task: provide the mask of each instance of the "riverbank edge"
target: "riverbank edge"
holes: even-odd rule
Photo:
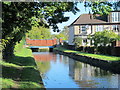
[[[5,80],[5,82],[1,84],[8,83],[6,84],[12,87],[9,88],[21,89],[37,89],[38,90],[39,89],[46,90],[46,89],[42,80],[42,78],[40,74],[39,70],[37,70],[37,65],[34,58],[33,59],[32,50],[30,49],[25,47],[21,47],[25,49],[26,49],[23,55],[23,52],[21,52],[21,53],[17,50],[18,53],[14,55],[17,55],[18,57],[20,53],[20,56],[21,57],[26,58],[29,56],[31,59],[30,60],[28,59],[26,64],[22,62],[21,65],[16,64],[14,63],[4,62],[3,61],[3,65],[1,62],[2,67],[8,68],[9,71],[11,67],[12,68],[14,68],[19,71],[15,73],[18,73],[22,71],[23,76],[24,75],[27,74],[23,72],[22,69],[26,69],[26,73],[27,71],[30,75],[33,70],[34,72],[34,76],[36,77],[32,77],[33,80],[34,79],[38,78],[38,80],[37,81],[39,82],[34,82],[29,80],[29,81],[26,81],[27,79],[31,79],[31,76],[30,78],[28,75],[25,81],[20,81],[21,82],[17,81],[13,80],[15,79],[9,78],[2,78],[4,77],[0,78],[3,79],[1,81]],[[16,87],[15,84],[13,83],[20,84],[21,84],[21,87],[23,83],[25,85],[26,82],[26,85],[24,88],[16,88],[17,84]],[[28,87],[27,85],[31,85],[29,86],[33,85],[34,87],[28,88],[25,87],[27,86]],[[14,85],[12,85],[9,83],[6,82],[10,81],[8,80],[12,81],[12,82]],[[32,64],[30,65],[26,66],[28,65],[26,65],[28,62]],[[6,88],[2,87],[2,89],[10,89],[8,88]],[[41,88],[35,87],[37,86],[39,85]],[[19,63],[20,60],[19,58],[19,61],[15,63],[18,63]],[[28,56],[25,54],[26,53],[28,53]],[[14,78],[14,74],[13,76],[10,76]],[[13,58],[15,57],[11,58],[11,59],[15,59]],[[30,81],[30,84],[29,83]]]
[[[120,74],[120,61],[110,61],[98,59],[86,56],[78,55],[77,53],[71,52],[65,52],[59,49],[59,48],[55,48],[54,47],[53,52],[68,56],[69,57],[77,60],[91,65],[94,66],[98,67],[105,70],[108,70],[114,73]]]

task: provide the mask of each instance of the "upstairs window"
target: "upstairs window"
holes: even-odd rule
[[[112,22],[120,22],[120,12],[112,12]]]
[[[88,25],[83,25],[82,27],[81,25],[81,30],[82,32],[86,32],[88,27]]]

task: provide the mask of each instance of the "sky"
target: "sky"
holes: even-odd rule
[[[86,9],[85,11],[84,3],[78,3],[77,7],[81,10],[75,14],[77,15],[75,15],[71,12],[66,12],[65,15],[66,16],[70,17],[68,18],[70,19],[66,22],[61,23],[57,24],[60,30],[62,31],[64,27],[64,26],[68,26],[73,22],[82,14],[88,14],[89,13],[89,9],[91,8],[86,8]],[[55,32],[52,31],[54,30],[51,30],[52,34],[58,34]]]

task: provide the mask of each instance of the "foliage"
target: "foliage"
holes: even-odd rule
[[[80,37],[75,37],[73,41],[73,43],[74,43],[76,48],[80,47],[82,44],[82,38]]]
[[[3,58],[8,57],[6,56],[11,56],[11,54],[13,51],[14,45],[15,47],[16,42],[19,42],[25,34],[27,32],[30,30],[31,30],[32,26],[39,26],[48,27],[48,25],[53,27],[54,31],[58,31],[57,23],[61,23],[66,21],[70,18],[64,16],[64,12],[68,12],[72,11],[74,14],[78,11],[79,11],[77,7],[75,6],[78,4],[71,2],[2,2],[2,22],[3,20],[2,27],[3,31],[2,32],[2,38],[4,41],[8,40],[5,43],[3,51]],[[8,48],[11,47],[13,48]]]
[[[117,39],[120,41],[120,35],[118,35]]]
[[[69,30],[70,29],[66,26],[64,26],[63,30],[59,33],[64,35],[64,39],[62,40],[68,40]]]
[[[65,35],[61,33],[57,34],[53,34],[52,37],[55,38],[59,39],[62,38],[62,40],[65,40]]]
[[[62,31],[58,34],[53,34],[52,37],[55,38],[59,39],[62,38],[62,40],[68,40],[68,34],[69,36],[68,32],[69,30],[67,26],[65,26]]]
[[[109,30],[103,30],[105,31],[97,32],[92,36],[89,36],[89,40],[90,39],[94,41],[93,45],[94,43],[94,46],[97,46],[95,47],[100,46],[105,46],[109,45],[114,41],[118,39],[118,35],[111,31],[112,30],[108,31]]]
[[[51,38],[51,33],[49,29],[44,27],[32,27],[32,30],[30,31],[26,34],[28,38],[33,39],[51,39],[52,37]]]
[[[113,4],[109,2],[105,2],[104,0],[104,2],[100,1],[96,0],[98,1],[95,0],[94,2],[85,2],[84,6],[87,7],[91,7],[92,11],[94,15],[97,14],[104,15],[108,15],[111,10],[112,12],[112,8]]]

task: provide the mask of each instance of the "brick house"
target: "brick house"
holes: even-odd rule
[[[74,45],[73,41],[75,37],[81,37],[82,39],[82,46],[86,45],[89,46],[91,45],[91,41],[87,39],[88,35],[94,35],[95,32],[106,30],[113,30],[115,33],[120,35],[120,11],[113,11],[107,16],[102,17],[98,15],[94,16],[91,14],[83,14],[78,17],[72,24],[68,26],[69,28],[69,33],[68,44],[70,45]]]

